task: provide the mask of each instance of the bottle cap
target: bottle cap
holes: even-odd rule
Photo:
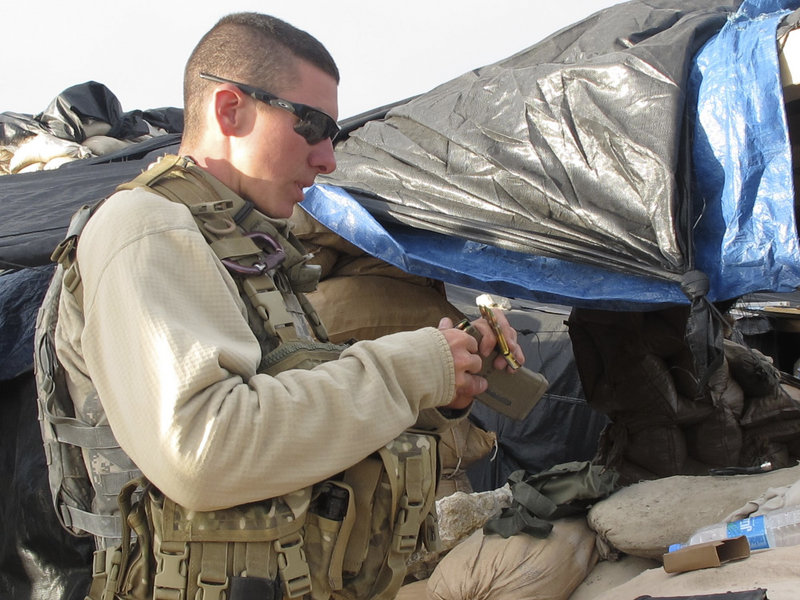
[[[684,546],[681,544],[677,543],[669,546],[668,552],[673,552],[678,550],[682,548]]]

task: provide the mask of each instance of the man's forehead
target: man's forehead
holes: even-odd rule
[[[293,69],[294,75],[283,90],[277,90],[272,92],[289,100],[309,105],[322,111],[337,119],[338,115],[338,84],[333,76],[308,61],[298,58]]]

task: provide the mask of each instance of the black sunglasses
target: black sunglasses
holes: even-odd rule
[[[252,86],[206,73],[200,73],[201,78],[221,83],[228,83],[236,86],[244,93],[267,104],[287,111],[298,117],[299,121],[294,127],[295,132],[302,136],[310,145],[314,145],[327,138],[334,140],[341,129],[332,117],[322,111],[303,104],[291,102],[276,96],[268,92]]]

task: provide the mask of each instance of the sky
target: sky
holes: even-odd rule
[[[39,114],[65,88],[92,80],[103,84],[118,98],[124,111],[182,106],[181,80],[184,64],[197,41],[225,13],[243,11],[270,13],[316,36],[336,59],[342,77],[339,89],[339,117],[344,118],[427,91],[470,70],[501,60],[604,8],[619,3],[615,0],[570,0],[562,3],[542,0],[404,0],[392,3],[375,0],[208,1],[142,0],[40,0],[35,3],[7,0],[0,2],[0,20],[3,24],[4,65],[0,72],[0,112]]]

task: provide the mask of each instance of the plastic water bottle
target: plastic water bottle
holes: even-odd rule
[[[668,548],[670,552],[686,546],[707,542],[737,537],[743,535],[747,537],[751,550],[755,550],[785,546],[800,545],[800,506],[794,506],[771,511],[763,515],[748,518],[728,523],[719,523],[701,528],[692,535],[686,544],[674,544]]]

